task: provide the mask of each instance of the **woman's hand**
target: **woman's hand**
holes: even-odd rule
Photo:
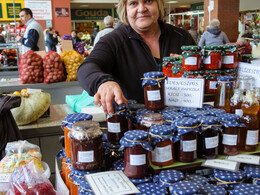
[[[108,81],[103,83],[99,86],[97,93],[94,96],[95,103],[100,106],[102,106],[105,113],[109,113],[109,115],[112,115],[114,113],[113,106],[113,99],[119,105],[123,104],[124,102],[127,106],[127,100],[124,96],[122,91],[120,87],[117,82],[112,81]]]

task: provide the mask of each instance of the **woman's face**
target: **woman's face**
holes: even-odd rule
[[[133,28],[137,31],[146,31],[150,29],[151,27],[157,23],[158,23],[159,13],[158,5],[156,0],[127,0],[126,8],[127,12],[127,17],[128,21],[132,28]]]

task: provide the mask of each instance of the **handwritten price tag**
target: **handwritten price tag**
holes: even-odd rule
[[[219,159],[208,159],[210,160],[206,160],[203,164],[202,162],[202,166],[218,169],[224,170],[231,171],[235,172],[238,171],[239,167],[239,163],[237,162],[225,160]]]
[[[226,159],[227,160],[238,162],[249,164],[251,164],[260,165],[260,156],[250,155],[238,154],[240,155],[231,156],[227,156]]]

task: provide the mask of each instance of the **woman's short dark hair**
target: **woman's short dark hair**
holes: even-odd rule
[[[20,14],[23,10],[26,14],[27,16],[28,14],[32,16],[30,17],[33,17],[33,13],[32,13],[31,9],[28,8],[24,8],[20,10]]]

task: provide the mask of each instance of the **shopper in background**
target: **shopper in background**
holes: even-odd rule
[[[198,35],[199,37],[198,32],[193,28],[195,27],[191,27],[188,29],[188,33],[189,32],[196,43],[197,45],[198,43]]]
[[[77,35],[76,31],[74,30],[72,30],[71,33],[73,44],[73,45],[77,43],[77,42],[81,42],[81,40]]]
[[[132,99],[136,100],[140,103],[144,102],[144,95],[141,78],[145,72],[154,71],[158,71],[161,66],[162,58],[166,56],[170,56],[170,53],[181,54],[181,46],[186,45],[196,45],[193,39],[187,31],[162,22],[164,10],[163,1],[159,0],[143,1],[145,0],[119,0],[117,11],[118,14],[124,24],[109,34],[109,36],[104,36],[96,45],[91,53],[80,66],[77,72],[77,77],[80,84],[90,95],[94,97],[96,104],[102,106],[105,112],[112,114],[113,110],[112,103],[114,99],[117,104],[127,103],[127,99]]]
[[[52,28],[48,28],[48,30],[46,36],[46,44],[48,48],[48,51],[57,51],[56,48],[57,43],[58,45],[58,40],[57,35],[54,29]]]
[[[95,39],[98,33],[98,27],[96,27],[95,26],[94,31],[91,36],[91,46],[95,45],[94,44]]]
[[[101,37],[113,31],[115,29],[113,28],[114,22],[114,18],[111,16],[106,16],[104,19],[105,28],[97,33],[96,37],[95,37],[93,46],[95,46],[97,42],[98,42]]]
[[[17,41],[22,43],[22,54],[23,54],[29,50],[38,51],[45,51],[45,42],[44,37],[43,30],[40,24],[33,18],[33,14],[31,10],[28,8],[23,8],[22,10],[21,8],[19,15],[22,23],[26,25],[26,29],[23,37],[22,37],[18,35],[16,38]]]
[[[220,23],[221,22],[217,19],[212,19],[210,22],[209,27],[207,27],[207,29],[203,34],[199,42],[199,46],[204,47],[202,46],[209,45],[220,45],[224,44],[229,43],[229,40],[227,36],[224,32],[219,29]]]

